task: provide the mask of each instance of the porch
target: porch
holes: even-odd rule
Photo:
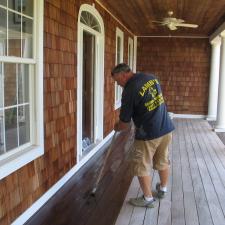
[[[170,148],[171,166],[171,174],[168,189],[168,193],[165,199],[157,201],[155,209],[149,209],[133,207],[127,204],[127,199],[142,194],[139,187],[137,180],[133,179],[130,186],[131,178],[126,176],[128,167],[126,159],[128,151],[123,151],[125,139],[129,138],[127,143],[131,143],[131,137],[126,134],[117,137],[117,142],[113,149],[106,172],[97,192],[96,200],[87,198],[88,191],[92,186],[94,182],[94,178],[99,170],[103,157],[99,155],[93,160],[67,183],[35,216],[28,221],[27,225],[42,224],[61,224],[92,225],[96,224],[101,225],[108,225],[112,224],[121,225],[165,225],[197,225],[201,224],[208,225],[225,225],[225,146],[210,126],[207,121],[200,119],[173,119],[176,127]],[[153,189],[158,179],[158,175],[153,171]]]

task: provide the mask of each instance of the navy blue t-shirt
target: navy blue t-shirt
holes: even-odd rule
[[[124,122],[130,122],[132,118],[136,127],[136,131],[135,138],[139,140],[149,140],[157,138],[162,136],[174,130],[174,126],[168,114],[165,103],[163,98],[162,93],[159,82],[154,76],[148,74],[136,73],[133,77],[129,79],[124,88],[122,95],[122,103],[120,113],[120,120]]]

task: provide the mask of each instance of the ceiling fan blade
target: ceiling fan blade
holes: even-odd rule
[[[179,23],[175,24],[175,26],[182,27],[195,28],[199,27],[198,26],[197,24],[193,24],[183,23]]]
[[[165,22],[159,21],[150,21],[153,23],[157,23],[161,24]]]
[[[173,17],[166,17],[168,18],[164,18],[163,21],[167,23],[181,23],[186,22],[182,19],[178,19]]]

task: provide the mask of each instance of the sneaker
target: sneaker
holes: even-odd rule
[[[150,201],[145,200],[144,196],[140,196],[142,197],[135,198],[131,198],[130,197],[129,202],[131,205],[141,207],[154,208],[154,204],[155,200],[154,198]]]
[[[156,187],[157,194],[156,194],[159,199],[164,198],[166,194],[166,192],[161,190],[160,187],[160,183],[158,183],[157,182]]]

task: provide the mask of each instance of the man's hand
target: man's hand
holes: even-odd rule
[[[114,128],[115,131],[119,132],[124,131],[128,131],[130,129],[131,125],[130,121],[129,123],[125,123],[120,120],[119,122],[115,123]]]

